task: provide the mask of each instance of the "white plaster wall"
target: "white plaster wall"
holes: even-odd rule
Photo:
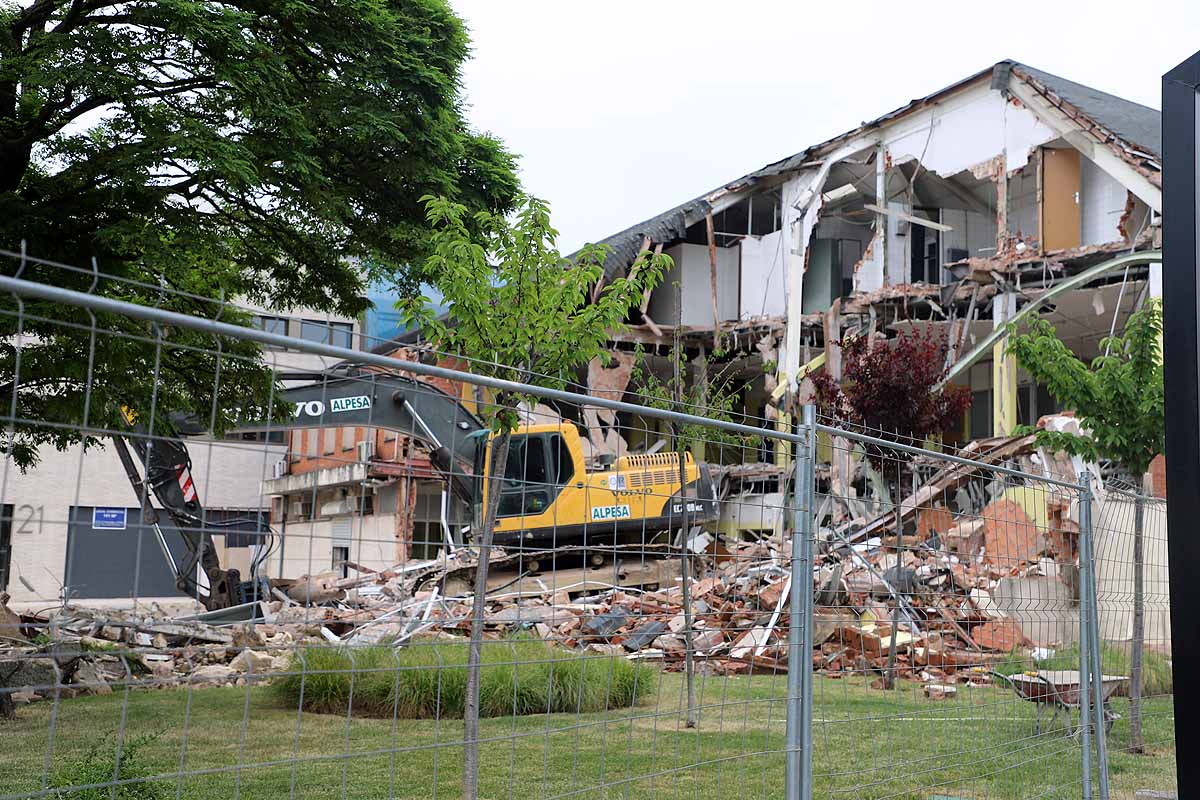
[[[884,262],[876,248],[871,250],[873,240],[864,245],[864,256],[858,267],[857,271],[854,277],[854,289],[858,292],[872,292],[884,286]]]
[[[942,222],[953,227],[951,231],[943,232],[941,242],[943,263],[947,258],[947,253],[950,248],[966,248],[972,257],[990,256],[995,253],[997,227],[995,217],[961,209],[942,209]]]
[[[68,515],[72,506],[136,506],[138,502],[112,447],[90,449],[85,456],[77,446],[62,453],[49,446],[41,448],[39,465],[23,474],[6,460],[0,470],[0,501],[15,506],[12,542],[11,580],[7,589],[16,602],[57,600],[65,572]],[[269,505],[259,491],[262,478],[270,475],[271,464],[283,456],[285,447],[256,442],[188,440],[193,476],[201,502],[209,508],[264,508]]]
[[[1102,637],[1108,641],[1122,642],[1131,640],[1134,596],[1133,587],[1133,557],[1134,505],[1129,497],[1109,492],[1099,504],[1095,530],[1097,561],[1097,594]],[[1147,645],[1169,646],[1171,641],[1169,583],[1169,572],[1165,502],[1155,501],[1146,504],[1144,520],[1144,585],[1145,631],[1144,640]]]
[[[1080,157],[1080,189],[1081,245],[1085,246],[1118,241],[1122,238],[1118,230],[1118,224],[1125,208],[1127,196],[1126,188],[1086,157]]]
[[[1069,586],[1060,577],[1038,576],[1030,576],[1021,578],[1002,578],[990,593],[997,608],[1017,621],[1025,635],[1039,645],[1065,645],[1078,641],[1078,605]]]
[[[1036,164],[1031,163],[1025,170],[1016,175],[1010,175],[1008,186],[1008,229],[1011,235],[1018,235],[1023,237],[1036,239],[1039,235],[1038,224]]]
[[[303,522],[288,522],[285,529],[276,525],[276,533],[282,533],[282,549],[271,558],[268,569],[271,577],[295,578],[305,574],[317,573],[330,569],[332,564],[332,549],[334,545],[333,520],[329,518]],[[396,565],[396,513],[351,517],[350,559],[371,569],[382,570]],[[282,557],[282,571],[279,565]]]
[[[907,233],[901,235],[901,231],[907,231],[908,224],[892,214],[886,217],[887,227],[887,257],[885,266],[888,285],[899,285],[911,282],[911,245]],[[906,213],[908,208],[906,203],[892,201],[888,203],[888,208],[895,212]]]
[[[710,260],[707,246],[684,243],[664,251],[674,260],[674,265],[652,296],[649,311],[652,318],[660,324],[673,325],[676,320],[675,299],[676,295],[675,282],[680,281],[683,301],[682,324],[711,328],[713,321]],[[717,275],[718,315],[722,321],[738,319],[739,254],[737,247],[717,247]]]
[[[740,246],[740,265],[739,310],[741,319],[765,316],[783,316],[786,312],[786,265],[783,230],[779,230],[761,237],[748,237],[742,240]]]
[[[884,132],[885,142],[894,164],[910,159],[920,159],[924,167],[946,178],[1005,152],[1009,171],[1025,166],[1033,148],[1058,136],[1026,109],[1006,100],[999,92],[981,85],[936,104],[931,109],[901,120]]]
[[[829,171],[817,169],[804,171],[787,180],[781,188],[782,240],[785,263],[785,306],[788,319],[784,340],[780,348],[779,359],[785,379],[793,382],[799,367],[799,361],[805,251],[817,224],[822,204],[821,192]]]

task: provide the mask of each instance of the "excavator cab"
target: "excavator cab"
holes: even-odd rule
[[[510,436],[507,459],[500,481],[500,496],[497,509],[497,520],[544,516],[567,487],[583,469],[583,454],[580,437],[575,426],[567,424],[523,426]],[[481,525],[489,489],[487,477],[496,436],[487,430],[479,433],[481,446],[475,448],[475,521]]]
[[[493,542],[501,546],[542,549],[567,545],[645,543],[664,531],[711,524],[717,519],[716,488],[708,466],[685,454],[681,472],[678,453],[639,454],[604,460],[589,470],[579,429],[571,423],[522,426],[511,435],[508,455],[502,476]],[[482,430],[474,452],[474,498],[476,530],[481,525],[490,487],[486,479],[496,435]]]

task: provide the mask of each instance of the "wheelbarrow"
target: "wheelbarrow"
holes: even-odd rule
[[[1035,725],[1035,734],[1040,734],[1044,713],[1051,708],[1053,712],[1050,722],[1051,727],[1055,724],[1060,714],[1066,714],[1067,734],[1073,737],[1079,733],[1079,727],[1071,726],[1071,711],[1080,709],[1081,678],[1078,670],[1039,670],[1008,675],[992,672],[993,676],[1007,683],[1021,699],[1038,704]],[[1113,724],[1119,717],[1110,707],[1110,699],[1129,679],[1125,676],[1102,675],[1103,717],[1106,735],[1110,732]]]

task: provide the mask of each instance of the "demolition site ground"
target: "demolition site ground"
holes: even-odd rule
[[[422,798],[458,795],[461,777],[461,720],[364,719],[299,712],[282,704],[268,686],[198,688],[188,691],[125,691],[20,707],[15,720],[0,723],[0,796],[40,790],[48,746],[52,778],[96,748],[110,775],[118,728],[123,724],[125,742],[149,736],[135,753],[140,776],[159,776],[161,792],[146,797],[324,798],[329,796]],[[699,677],[699,727],[683,728],[684,684],[681,674],[654,671],[654,689],[636,707],[597,713],[493,717],[481,721],[480,797],[511,797],[515,785],[530,797],[779,797],[783,793],[786,674]],[[871,688],[866,677],[815,678],[814,720],[820,731],[814,742],[815,795],[836,797],[855,784],[857,797],[917,798],[912,785],[937,786],[936,797],[977,797],[977,793],[955,791],[968,785],[992,798],[1015,798],[1043,780],[1047,797],[1077,796],[1078,744],[1059,724],[1035,734],[1035,705],[1018,702],[1002,687],[963,685],[955,695],[931,701],[916,682],[902,682],[891,692]],[[1172,711],[1169,698],[1150,699],[1144,710],[1150,754],[1136,757],[1122,751],[1128,740],[1128,701],[1119,697],[1112,706],[1120,716],[1109,737],[1114,798],[1133,797],[1135,789],[1171,788],[1175,751],[1153,745],[1171,741]]]

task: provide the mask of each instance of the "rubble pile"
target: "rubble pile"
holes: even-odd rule
[[[951,464],[926,470],[931,476],[896,508],[819,530],[812,580],[814,599],[813,670],[834,679],[854,675],[877,678],[892,668],[897,678],[923,682],[930,698],[953,696],[955,683],[990,683],[989,666],[1018,649],[1058,645],[1068,625],[1036,625],[1019,619],[1027,581],[1069,604],[1073,597],[1078,532],[1067,497]],[[214,613],[172,618],[153,605],[133,611],[90,610],[68,606],[43,615],[16,615],[0,601],[0,689],[9,702],[26,702],[55,693],[106,693],[114,684],[165,687],[186,684],[246,684],[290,667],[295,650],[308,646],[403,646],[419,637],[468,635],[472,609],[469,578],[476,557],[465,547],[447,558],[376,571],[351,563],[352,577],[330,572],[273,582],[271,598],[260,603],[261,619],[252,624],[224,622]],[[606,566],[537,574],[528,555],[495,553],[484,616],[486,637],[496,640],[519,632],[584,652],[660,662],[665,670],[682,670],[689,647],[699,671],[733,674],[787,670],[790,533],[777,531],[752,542],[705,535],[699,552],[619,555]],[[1032,436],[979,442],[973,458],[1066,475],[1070,467],[1034,450]],[[687,559],[692,622],[688,629],[681,567]],[[616,585],[615,573],[646,576],[640,587]],[[508,578],[502,568],[516,564],[517,573]]]

